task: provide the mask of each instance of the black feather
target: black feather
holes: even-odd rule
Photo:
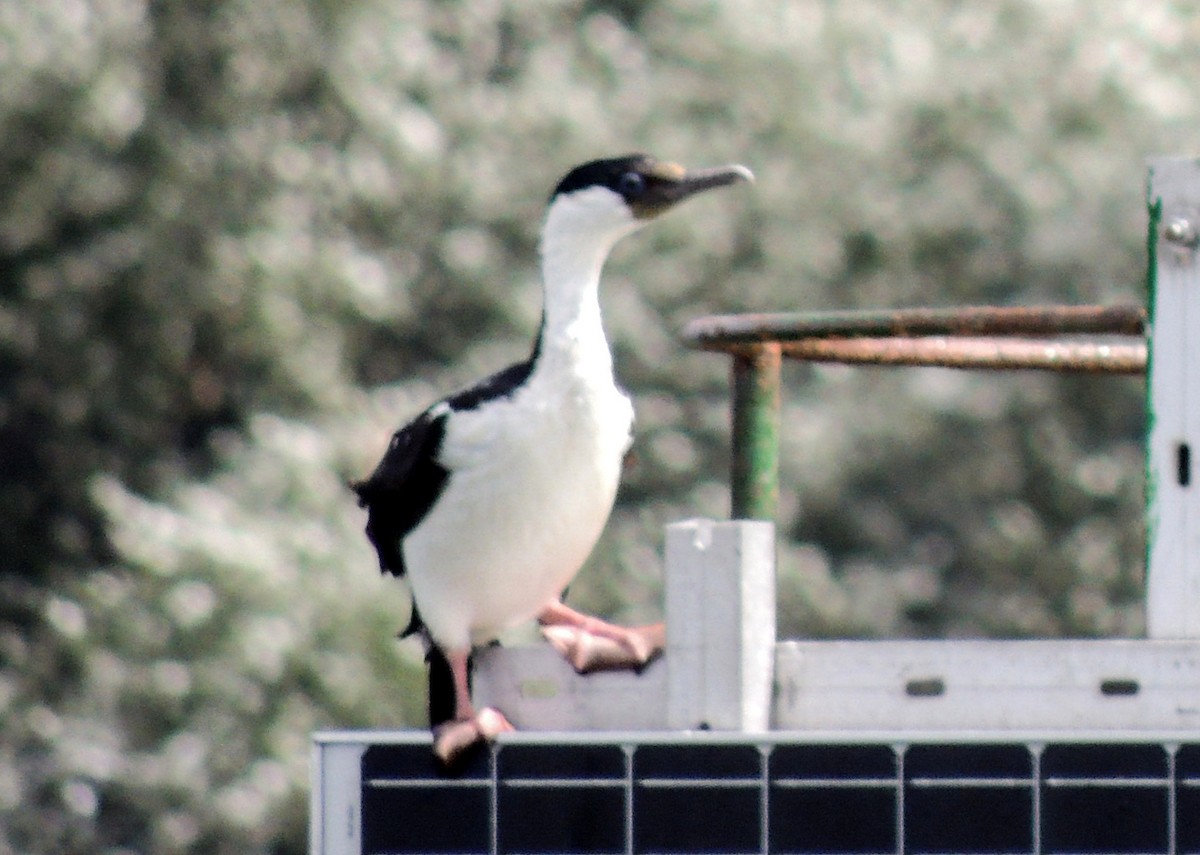
[[[655,160],[644,153],[634,153],[620,157],[592,161],[573,168],[560,182],[551,195],[551,200],[560,195],[567,194],[593,186],[603,186],[620,193],[620,178],[630,172],[641,173],[653,167]]]
[[[381,571],[398,576],[405,575],[401,541],[424,517],[444,489],[450,473],[436,461],[445,432],[446,414],[434,416],[428,409],[416,419],[395,433],[384,456],[370,477],[353,485],[360,505],[368,510],[367,535],[377,551]]]
[[[540,336],[532,357],[527,361],[515,364],[446,399],[449,413],[439,405],[430,408],[395,433],[384,456],[370,477],[352,485],[360,505],[368,510],[367,534],[378,554],[381,571],[400,577],[406,574],[401,541],[422,521],[444,490],[452,473],[438,462],[448,420],[456,412],[473,410],[490,401],[509,396],[529,377],[540,345]],[[420,622],[414,606],[414,616],[406,633],[419,630]]]
[[[540,350],[540,333],[530,360],[514,364],[488,377],[471,387],[445,399],[452,411],[459,412],[473,410],[490,401],[511,396],[528,378],[532,371],[535,360]]]

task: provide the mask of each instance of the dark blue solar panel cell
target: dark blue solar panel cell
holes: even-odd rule
[[[623,788],[579,788],[512,786],[502,785],[498,796],[499,850],[504,853],[602,853],[623,852],[625,848],[625,797]]]
[[[541,744],[516,744],[497,748],[498,775],[501,779],[522,778],[551,778],[624,780],[626,773],[626,754],[619,745],[581,744],[549,745]]]
[[[392,744],[371,746],[364,752],[361,762],[361,774],[364,783],[374,779],[404,779],[435,780],[447,778],[435,759],[428,743],[412,743],[408,744]],[[489,751],[481,748],[472,752],[453,777],[462,780],[486,781],[490,775]]]
[[[1168,769],[1168,759],[1166,749],[1160,744],[1050,744],[1044,750],[1041,757],[1041,772],[1045,778],[1075,778],[1079,779],[1116,778],[1136,779],[1141,778],[1166,778]]]
[[[817,787],[773,786],[771,792],[769,826],[772,852],[836,853],[854,855],[897,851],[897,801],[895,788],[864,784],[859,786]]]
[[[638,787],[634,793],[634,820],[633,839],[635,852],[665,853],[740,853],[760,851],[761,839],[760,794],[757,788],[671,786],[667,787]]]
[[[760,790],[763,757],[756,745],[693,744],[643,745],[638,748],[633,757],[634,793],[634,847],[639,852],[734,852],[758,851],[761,839]]]
[[[487,751],[475,752],[457,778],[447,778],[434,763],[428,744],[372,746],[364,753],[362,761],[362,841],[364,853],[487,853],[491,847],[490,832],[489,760]]]
[[[1050,745],[1042,756],[1042,839],[1044,852],[1101,853],[1146,853],[1167,852],[1169,848],[1169,793],[1166,750],[1160,745]]]
[[[490,799],[487,789],[443,789],[429,788],[374,788],[363,790],[362,840],[364,853],[485,853],[490,851],[489,807]]]
[[[1177,851],[1181,853],[1200,853],[1200,744],[1183,745],[1176,755],[1176,797]]]
[[[1063,787],[1044,788],[1042,798],[1042,829],[1043,851],[1047,853],[1152,853],[1168,851],[1168,797],[1165,789],[1146,789],[1126,787]]]
[[[634,755],[634,779],[659,778],[739,778],[757,780],[761,777],[762,754],[756,745],[690,743],[669,745],[641,745]]]
[[[885,745],[781,745],[774,748],[769,756],[770,796],[769,826],[773,852],[870,853],[895,851],[897,826],[897,762],[895,750]]]
[[[1034,838],[1033,763],[1029,750],[1024,745],[917,745],[906,751],[904,763],[906,784],[904,805],[907,851],[918,853],[1012,853],[1032,851]]]
[[[626,755],[620,746],[569,744],[565,745],[508,745],[497,750],[499,846],[501,852],[551,853],[555,852],[592,853],[625,851],[625,804]]]
[[[1033,788],[963,787],[946,786],[929,788],[911,787],[906,791],[905,804],[906,851],[914,853],[1026,853],[1033,850]]]
[[[895,780],[897,775],[897,761],[895,751],[888,745],[781,745],[774,748],[769,757],[770,775],[772,779],[845,779],[868,780]]]
[[[961,779],[971,778],[1031,780],[1033,773],[1033,755],[1024,744],[929,744],[912,746],[904,753],[905,778]]]

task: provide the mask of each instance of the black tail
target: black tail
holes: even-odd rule
[[[440,648],[431,645],[427,656],[428,674],[428,706],[430,726],[432,728],[454,719],[457,707],[457,699],[454,679],[450,664]],[[470,681],[471,662],[468,658],[468,685]]]

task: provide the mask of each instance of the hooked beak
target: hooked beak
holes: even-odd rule
[[[654,217],[692,196],[711,189],[742,183],[752,183],[755,177],[749,168],[739,164],[692,170],[687,170],[675,163],[656,163],[647,173],[648,184],[646,193],[632,204],[635,214],[640,218],[646,219]]]

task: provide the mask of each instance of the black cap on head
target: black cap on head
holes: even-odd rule
[[[649,156],[639,152],[615,158],[594,160],[577,166],[568,172],[559,183],[550,198],[594,186],[603,186],[618,192],[622,177],[628,174],[639,174],[656,162]]]

